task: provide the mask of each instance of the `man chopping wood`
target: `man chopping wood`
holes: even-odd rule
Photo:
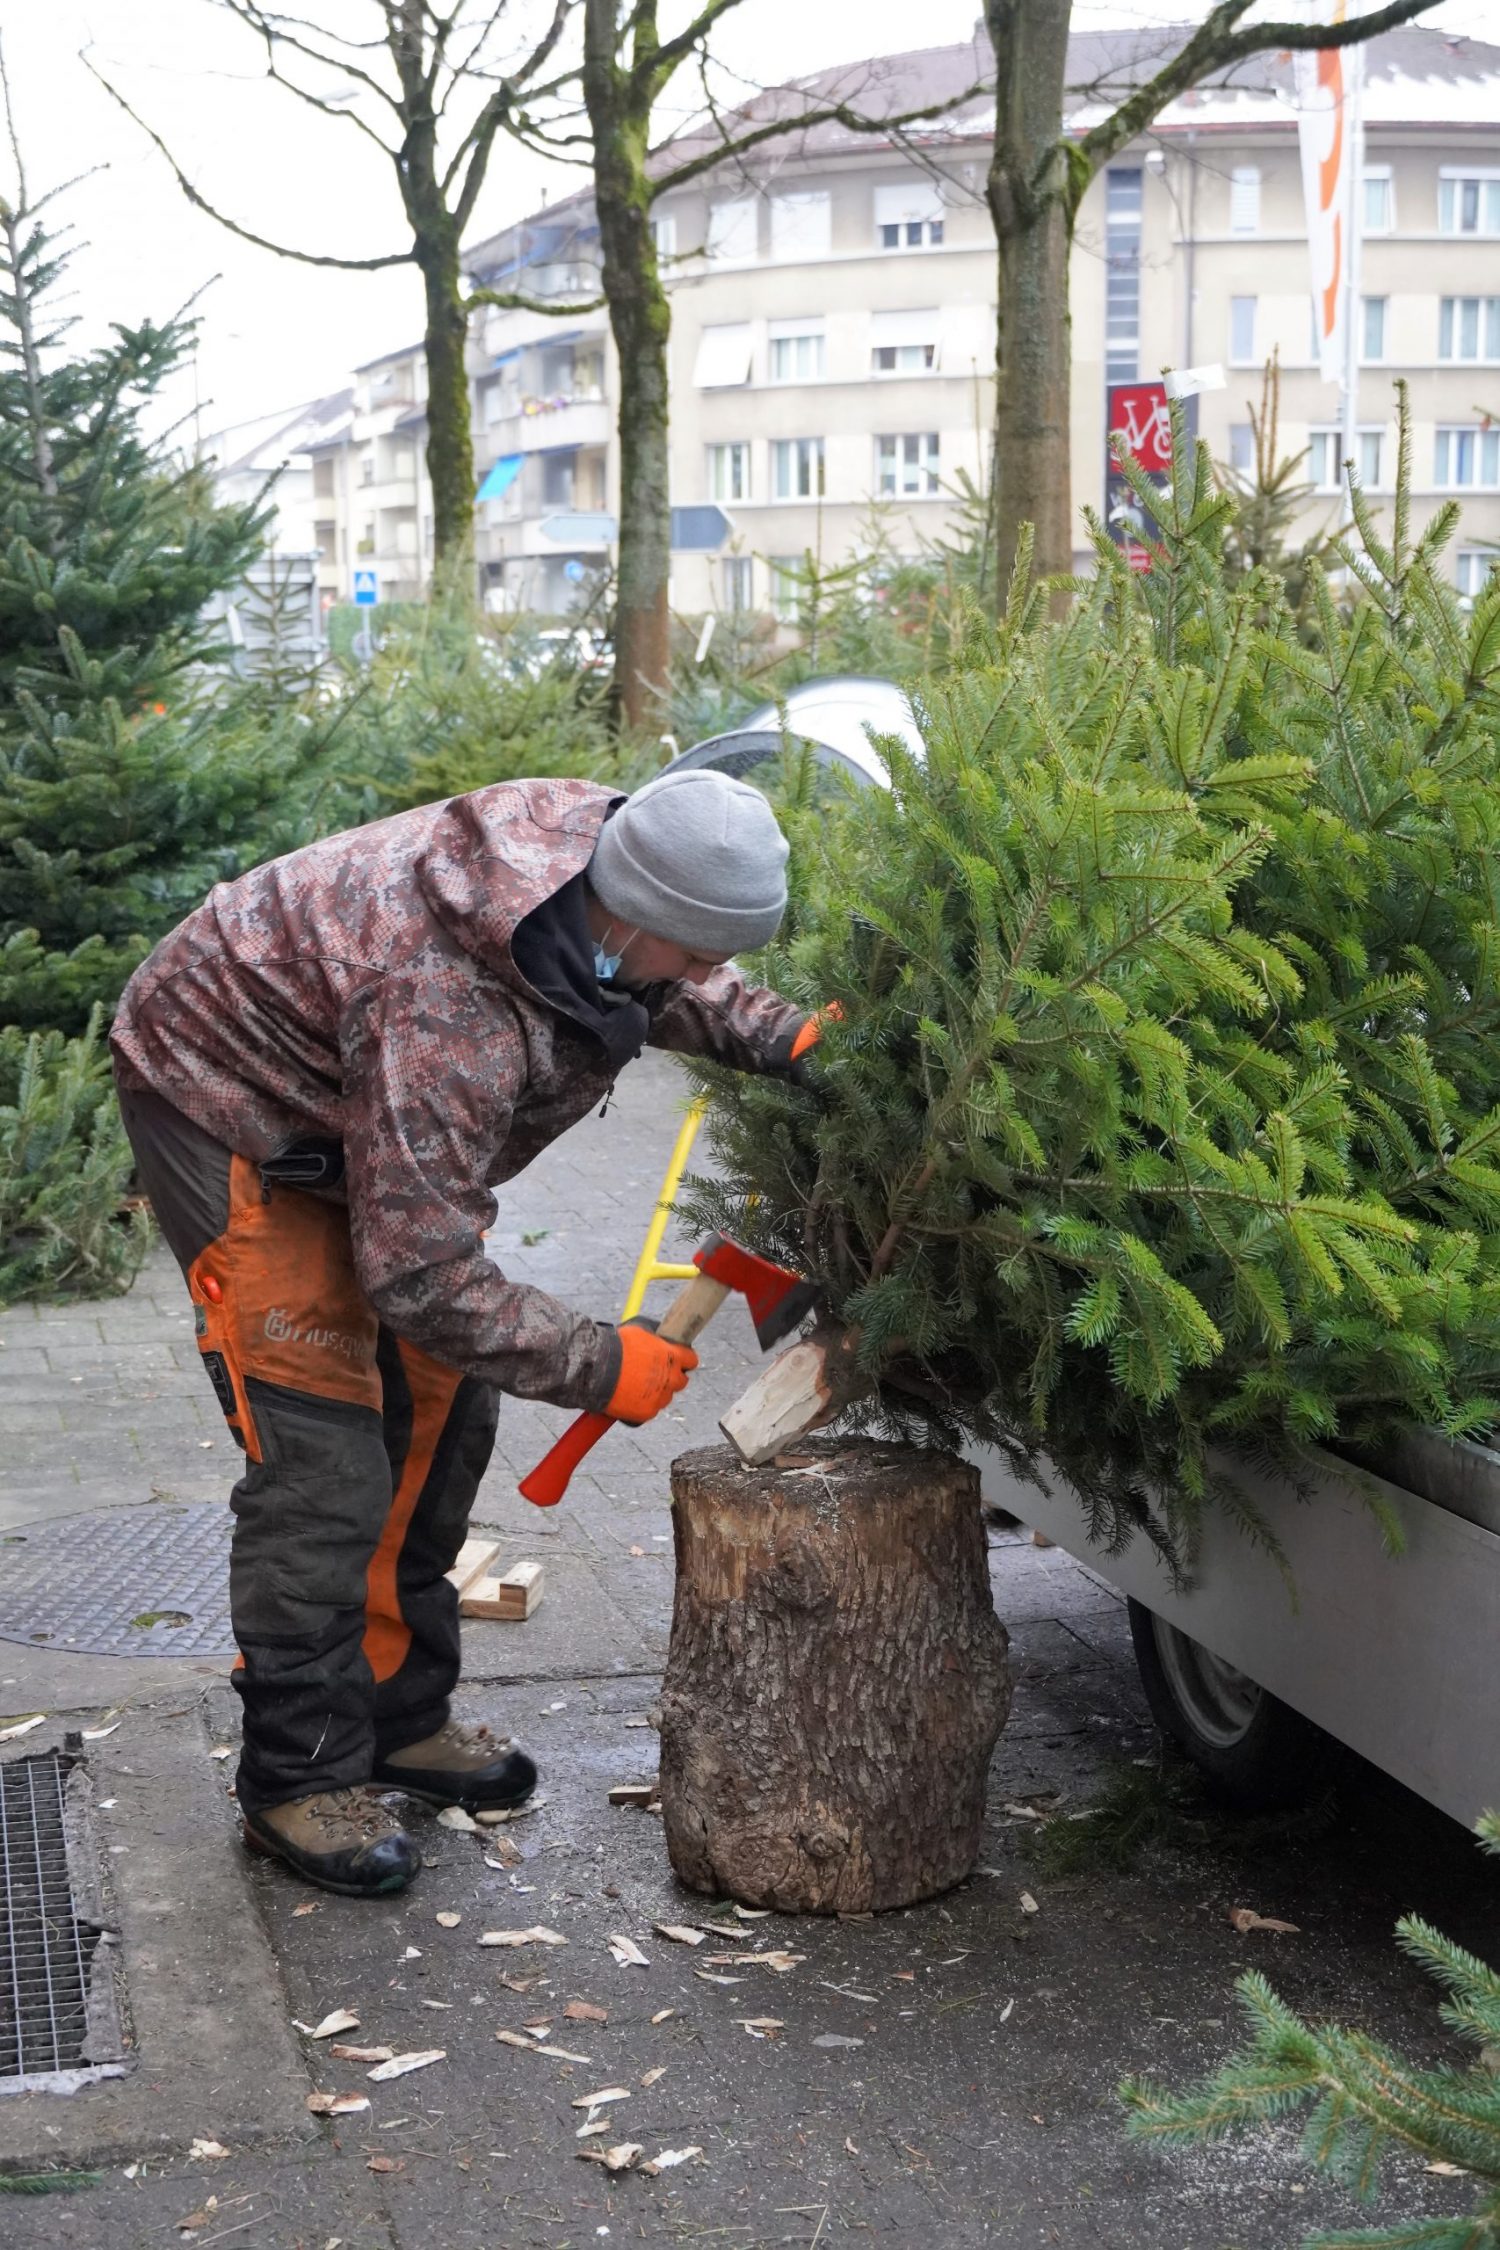
[[[620,1070],[648,1044],[758,1072],[795,1072],[818,1026],[770,991],[748,987],[730,959],[771,939],[784,913],[787,845],[763,796],[716,772],[666,773],[631,796],[568,778],[503,783],[330,838],[218,887],[150,956],[126,986],[112,1036],[120,1101],[142,1181],[189,1286],[204,1364],[247,1466],[234,1491],[230,1592],[244,1724],[237,1794],[247,1843],[328,1888],[357,1895],[401,1890],[419,1869],[420,1850],[382,1793],[477,1809],[513,1807],[533,1790],[537,1771],[522,1749],[449,1716],[460,1664],[457,1596],[447,1582],[493,1445],[500,1392],[644,1424],[683,1390],[697,1355],[641,1326],[616,1327],[508,1278],[484,1252],[494,1190],[608,1094]]]

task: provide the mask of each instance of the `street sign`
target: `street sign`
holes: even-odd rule
[[[1132,569],[1142,572],[1150,569],[1150,555],[1145,542],[1157,538],[1156,520],[1145,511],[1120,469],[1114,448],[1118,438],[1141,469],[1163,486],[1171,474],[1171,434],[1167,384],[1160,380],[1109,384],[1106,391],[1105,523],[1111,539],[1125,548]],[[1190,431],[1196,431],[1196,393],[1184,400]]]
[[[376,606],[378,602],[378,571],[371,569],[355,569],[353,576],[353,600],[356,605],[364,607]]]
[[[733,523],[724,510],[713,504],[676,507],[671,508],[670,546],[674,552],[716,552],[723,546],[734,528]]]
[[[605,511],[563,511],[545,517],[539,526],[542,536],[559,545],[589,548],[610,546],[618,539],[618,524],[615,515]]]

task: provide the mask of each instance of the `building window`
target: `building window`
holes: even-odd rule
[[[1249,422],[1231,424],[1229,430],[1229,465],[1234,471],[1246,474],[1253,472],[1255,452],[1253,427]]]
[[[711,500],[719,502],[747,501],[751,491],[750,462],[750,446],[746,440],[709,445],[708,450],[708,493]]]
[[[822,497],[825,489],[824,440],[820,437],[773,441],[771,449],[773,497],[778,500],[795,500]]]
[[[755,195],[718,202],[710,207],[707,232],[706,253],[709,259],[722,264],[742,264],[755,261],[758,253],[758,200]]]
[[[1110,167],[1106,174],[1106,380],[1112,382],[1134,380],[1139,374],[1140,326],[1140,256],[1143,171],[1138,167]]]
[[[1439,358],[1446,361],[1492,361],[1500,359],[1500,297],[1444,297],[1440,302]]]
[[[694,368],[694,385],[700,388],[741,386],[749,381],[752,351],[752,330],[749,322],[708,325],[700,333]]]
[[[1242,166],[1233,168],[1230,178],[1230,232],[1237,235],[1252,235],[1260,232],[1261,175],[1257,166]]]
[[[652,215],[649,222],[652,239],[658,260],[669,259],[675,255],[677,242],[676,212],[662,211]]]
[[[1463,607],[1468,608],[1485,589],[1490,576],[1500,565],[1500,550],[1493,549],[1459,549],[1455,556],[1455,585]]]
[[[1441,427],[1436,431],[1435,446],[1434,481],[1440,488],[1494,488],[1500,485],[1500,430],[1474,427]]]
[[[773,195],[770,202],[770,254],[774,260],[806,260],[827,257],[831,247],[831,195],[826,191],[808,191]]]
[[[720,565],[722,594],[720,607],[724,612],[741,613],[753,609],[753,559],[749,556],[729,556],[721,558]]]
[[[825,372],[825,341],[823,329],[819,327],[797,327],[780,333],[773,327],[769,342],[769,380],[773,383],[796,383],[822,380]]]
[[[1343,432],[1337,426],[1311,430],[1309,434],[1308,473],[1310,481],[1319,492],[1336,492],[1343,488]],[[1362,428],[1357,434],[1356,471],[1362,490],[1377,489],[1381,483],[1383,431],[1378,428]]]
[[[939,187],[931,180],[915,179],[908,184],[876,187],[874,194],[874,213],[877,244],[886,251],[913,251],[942,245],[945,231],[944,208]]]
[[[1439,228],[1443,233],[1477,235],[1500,235],[1500,171],[1463,172],[1455,170],[1441,174],[1439,181]]]
[[[1229,356],[1232,363],[1243,365],[1256,363],[1257,298],[1253,296],[1233,296],[1230,301],[1230,323]]]
[[[360,482],[363,487],[373,485],[376,477],[376,461],[373,448],[360,454]]]
[[[909,496],[936,496],[939,491],[939,438],[937,433],[879,436],[876,440],[876,491],[882,497]]]
[[[772,611],[777,620],[786,623],[795,623],[798,617],[802,590],[803,559],[800,555],[769,558]]]
[[[872,348],[872,372],[876,375],[910,375],[933,371],[936,360],[936,345],[930,344],[878,345]]]
[[[541,499],[544,506],[571,509],[575,502],[577,462],[576,449],[541,455]]]
[[[1370,234],[1391,232],[1394,224],[1394,198],[1392,174],[1389,166],[1366,168],[1363,175],[1363,230]]]
[[[1378,362],[1385,358],[1387,298],[1381,297],[1363,297],[1361,301],[1361,358],[1367,362]]]

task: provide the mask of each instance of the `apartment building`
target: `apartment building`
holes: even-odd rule
[[[323,442],[310,445],[314,537],[320,553],[319,584],[325,600],[348,601],[352,597],[355,571],[374,571],[380,601],[420,599],[431,573],[433,538],[432,496],[426,469],[426,365],[420,343],[382,356],[354,370],[352,398],[336,429]]]
[[[794,572],[809,553],[831,564],[882,542],[891,553],[916,556],[951,528],[960,478],[985,482],[993,398],[995,246],[983,194],[993,108],[981,97],[899,144],[829,124],[777,142],[655,207],[673,306],[671,484],[685,543],[673,560],[672,601],[681,612],[791,607]],[[1309,527],[1333,517],[1339,486],[1338,392],[1317,370],[1290,59],[1272,54],[1182,98],[1094,181],[1081,210],[1071,268],[1073,504],[1103,510],[1107,384],[1156,377],[1165,366],[1223,366],[1225,385],[1198,398],[1199,430],[1220,460],[1245,465],[1262,366],[1274,349],[1282,368],[1282,450],[1305,453]],[[1395,378],[1411,386],[1416,522],[1456,497],[1465,509],[1451,570],[1463,591],[1477,586],[1500,539],[1500,48],[1408,26],[1367,48],[1360,296],[1359,472],[1378,506],[1395,475]],[[470,249],[474,277],[560,306],[559,313],[487,310],[472,343],[480,580],[493,607],[561,611],[577,601],[609,558],[618,486],[615,361],[604,312],[573,310],[597,292],[597,244],[587,199],[577,196]],[[352,495],[357,548],[386,568],[426,572],[430,516],[409,467],[404,510],[371,497],[420,432],[420,356],[408,352],[357,373],[355,453],[377,465]],[[894,110],[950,99],[983,74],[978,41],[880,60],[877,97]],[[1069,81],[1119,93],[1160,58],[1160,35],[1095,32],[1072,41]],[[404,384],[405,408],[377,432],[374,377]],[[700,528],[714,507],[727,519],[712,546]],[[1081,93],[1071,119],[1081,129],[1099,110]],[[809,82],[848,91],[846,71]]]

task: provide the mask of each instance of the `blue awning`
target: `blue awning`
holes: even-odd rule
[[[497,499],[505,493],[521,471],[524,457],[520,454],[500,457],[494,462],[480,486],[477,495],[477,501],[482,502]]]

